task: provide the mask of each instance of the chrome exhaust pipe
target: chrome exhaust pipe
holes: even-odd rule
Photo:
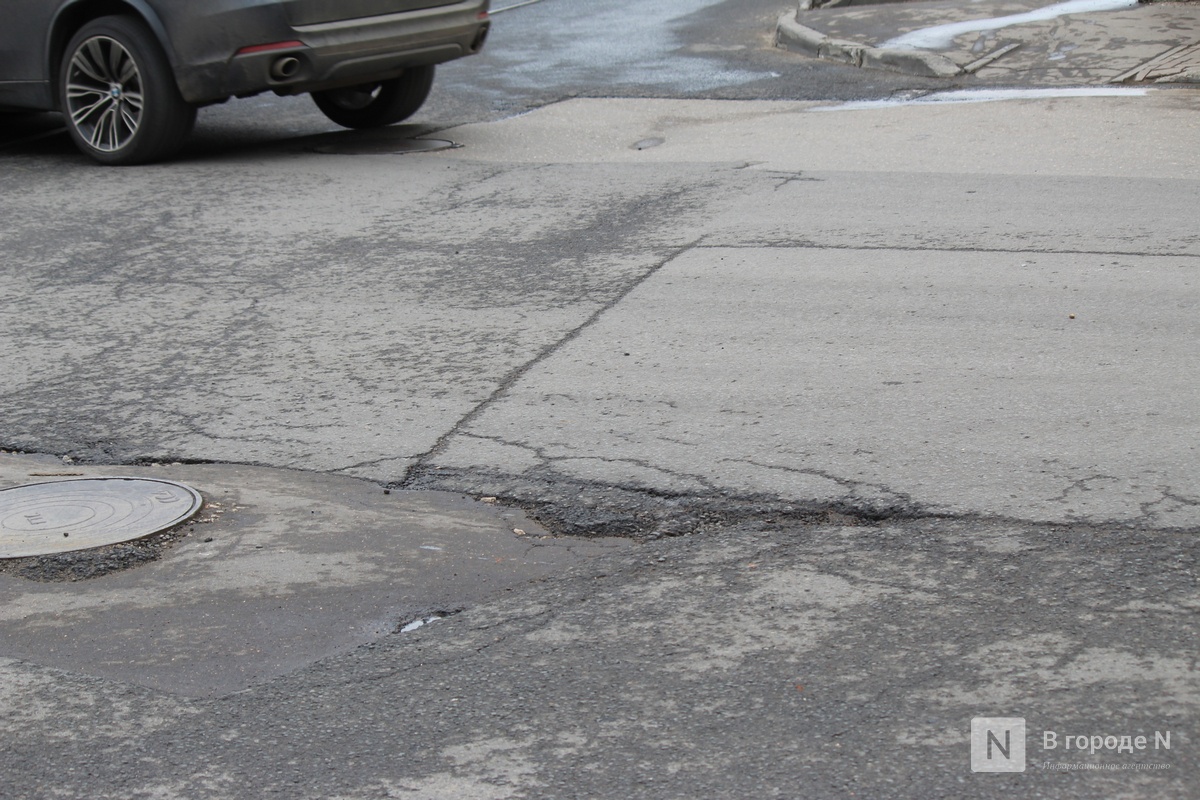
[[[271,77],[277,80],[285,80],[294,76],[299,72],[301,64],[300,60],[294,56],[286,55],[280,57],[272,63],[269,72]]]

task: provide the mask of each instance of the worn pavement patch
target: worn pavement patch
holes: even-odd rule
[[[917,520],[866,526],[754,525],[652,543],[598,557],[543,584],[524,586],[411,634],[393,635],[231,697],[182,704],[152,697],[145,731],[130,725],[129,701],[109,688],[58,675],[60,694],[42,689],[53,674],[14,662],[4,665],[17,714],[0,723],[9,747],[0,770],[0,793],[11,794],[14,780],[45,781],[67,796],[88,786],[110,787],[98,797],[147,795],[168,798],[260,797],[275,793],[302,798],[699,797],[793,797],[837,797],[1190,797],[1195,773],[1199,685],[1194,667],[1196,538],[1070,527]],[[1029,731],[1026,773],[982,776],[970,771],[968,735],[973,716],[1024,717]],[[1125,753],[1064,751],[1064,735],[1154,735],[1170,733],[1171,747]],[[52,766],[117,743],[137,759],[88,761],[88,774],[64,774]],[[79,727],[74,709],[80,696],[97,698],[93,724]],[[1059,748],[1043,749],[1043,731],[1058,732]]]
[[[522,583],[548,576],[598,553],[630,546],[622,540],[556,538],[518,511],[442,492],[390,491],[365,480],[233,465],[166,465],[134,468],[64,465],[60,459],[0,454],[0,486],[100,474],[142,475],[184,481],[204,494],[205,505],[197,519],[126,560],[109,548],[9,563],[0,575],[0,655],[188,695],[227,694],[382,637],[413,621],[450,614]],[[55,571],[57,561],[65,557],[72,568]]]

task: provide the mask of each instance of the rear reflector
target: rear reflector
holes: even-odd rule
[[[303,42],[293,40],[289,41],[256,45],[244,47],[238,50],[235,55],[244,55],[263,52],[304,47]]]

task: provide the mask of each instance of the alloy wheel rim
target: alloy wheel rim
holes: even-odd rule
[[[133,57],[121,43],[108,36],[94,36],[84,41],[73,54],[69,65],[66,86],[66,109],[76,130],[89,146],[100,152],[115,152],[126,146],[138,132],[143,116],[143,90],[141,74]]]

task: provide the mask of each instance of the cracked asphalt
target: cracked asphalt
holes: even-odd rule
[[[583,96],[438,130],[461,148],[406,156],[315,153],[368,140],[315,127],[288,139],[222,150],[209,139],[174,163],[130,171],[92,169],[54,138],[4,151],[0,287],[0,488],[49,477],[148,473],[193,484],[208,502],[201,518],[132,554],[14,563],[0,570],[0,796],[19,798],[294,798],[1195,797],[1197,757],[1197,377],[1196,93],[1178,89],[1121,96],[855,107],[798,96],[769,100]],[[969,740],[974,717],[1023,717],[1027,727],[1025,773],[972,773]],[[690,50],[729,68],[697,74],[651,71],[663,81],[746,80],[787,57]],[[1070,736],[1170,736],[1171,746],[1131,751],[1044,748],[1044,731]],[[302,116],[253,117],[250,126],[304,127]],[[396,139],[430,131],[419,124],[394,128]]]
[[[1195,614],[1195,538],[947,520],[857,526],[768,524],[728,527],[590,561],[407,634],[393,635],[232,695],[205,700],[10,660],[1,661],[8,731],[3,786],[9,796],[194,797],[805,797],[1190,796],[1192,792],[1195,670],[1188,616]],[[1098,756],[1040,752],[1027,774],[973,774],[967,768],[962,724],[981,711],[1022,709],[1031,731],[1172,733],[1172,749],[1119,760],[1171,767],[1164,771],[1050,771],[1041,763],[1105,763]]]

